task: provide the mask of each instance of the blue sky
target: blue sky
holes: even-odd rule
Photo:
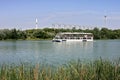
[[[105,25],[105,19],[104,17],[106,14],[107,18],[107,28],[118,29],[120,29],[120,4],[119,6],[120,0],[0,0],[0,29],[7,28],[12,29],[10,28],[24,29],[28,29],[35,28],[35,20],[37,17],[38,21],[38,27],[41,28],[50,26],[57,23],[60,24],[71,24],[84,26],[99,27],[104,27]]]

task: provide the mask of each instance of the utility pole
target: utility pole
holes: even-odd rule
[[[106,15],[104,16],[105,20],[105,27],[107,27],[107,16]]]

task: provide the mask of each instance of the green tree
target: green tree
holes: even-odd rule
[[[101,38],[100,31],[96,26],[93,30],[94,39],[100,39]]]
[[[101,30],[101,34],[100,34],[102,39],[108,39],[109,35],[109,30],[106,28],[102,28]]]
[[[18,39],[17,29],[16,31],[16,29],[12,29],[11,32],[11,39]]]
[[[23,40],[27,38],[27,36],[25,32],[26,31],[22,31],[18,30],[17,33],[18,39],[23,39]]]

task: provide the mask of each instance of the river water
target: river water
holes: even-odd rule
[[[120,40],[95,40],[92,42],[60,42],[60,43],[49,41],[44,41],[40,40],[42,41],[0,41],[0,64],[7,63],[5,64],[11,63],[9,64],[15,63],[15,64],[23,62],[21,63],[45,63],[54,65],[63,64],[69,61],[74,60],[79,60],[77,59],[84,60],[92,60],[99,59],[100,57],[104,59],[114,60],[119,58],[120,56]]]

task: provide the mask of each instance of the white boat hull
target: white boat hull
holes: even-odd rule
[[[84,42],[93,41],[93,39],[54,39],[51,41],[56,42],[65,42],[63,41],[70,42]]]

